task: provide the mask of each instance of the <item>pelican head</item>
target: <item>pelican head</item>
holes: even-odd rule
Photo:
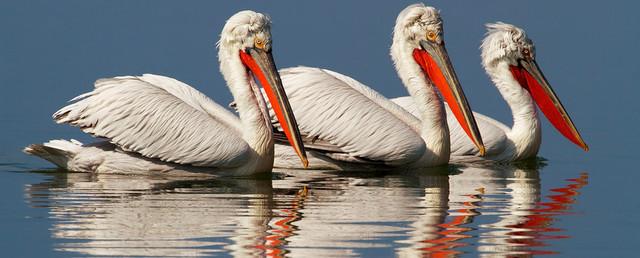
[[[249,10],[245,10],[237,13],[229,18],[222,30],[218,44],[221,49],[245,50],[245,49],[257,47],[267,51],[271,51],[271,34],[270,30],[271,24],[271,20],[267,15]]]
[[[435,7],[427,6],[421,3],[408,6],[402,11],[400,13],[397,18],[394,32],[394,36],[399,36],[414,48],[421,48],[420,41],[426,40],[435,42],[439,44],[443,44],[443,23],[439,12]]]
[[[435,8],[419,3],[407,7],[398,15],[394,31],[394,44],[402,44],[407,51],[411,51],[411,55],[431,84],[435,85],[457,119],[461,126],[477,147],[482,156],[485,152],[485,148],[474,117],[452,65],[445,47],[443,24],[439,11]],[[397,63],[402,61],[393,59]]]
[[[486,68],[491,68],[496,66],[499,61],[504,61],[511,65],[516,66],[519,64],[519,60],[529,59],[535,59],[535,46],[532,41],[528,38],[524,30],[513,25],[500,22],[496,23],[486,25],[488,31],[481,45],[483,65]]]
[[[232,78],[244,78],[251,80],[256,77],[264,89],[274,111],[290,143],[302,161],[303,165],[307,167],[308,163],[305,151],[297,124],[272,55],[270,30],[271,24],[270,18],[266,15],[248,10],[237,13],[229,18],[222,30],[218,44],[220,64],[231,62],[242,63],[248,76],[234,77]],[[234,72],[225,65],[221,65],[222,73],[226,76]],[[253,94],[259,95],[260,90],[252,90]],[[255,100],[263,96],[254,96]],[[254,85],[250,82],[245,85]],[[228,77],[227,80],[235,80]]]
[[[571,141],[581,147],[586,151],[588,148],[571,119],[539,67],[536,61],[536,50],[532,41],[527,36],[524,30],[513,25],[500,22],[492,24],[487,24],[488,31],[481,45],[482,57],[482,63],[485,69],[490,73],[497,71],[499,69],[508,69],[516,83],[529,93],[540,109],[558,131]]]

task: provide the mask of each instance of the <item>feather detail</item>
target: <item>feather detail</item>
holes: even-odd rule
[[[231,113],[191,87],[174,79],[162,76],[148,74],[140,77],[129,76],[101,79],[96,82],[94,91],[82,95],[74,99],[76,102],[64,107],[53,115],[56,123],[66,123],[80,128],[85,132],[95,136],[107,138],[113,143],[126,151],[135,152],[149,158],[157,158],[163,161],[198,166],[227,167],[236,167],[247,161],[250,149],[239,135],[238,130],[233,124],[237,119]]]

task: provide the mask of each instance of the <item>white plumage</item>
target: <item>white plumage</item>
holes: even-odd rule
[[[273,161],[273,137],[265,102],[251,73],[266,74],[263,86],[276,94],[282,91],[270,54],[270,21],[267,16],[251,11],[241,11],[230,18],[223,29],[219,45],[220,68],[238,105],[240,118],[188,85],[171,78],[157,75],[125,76],[98,80],[93,91],[74,98],[74,102],[55,113],[53,117],[57,123],[66,123],[80,128],[85,132],[95,136],[108,139],[108,141],[85,145],[75,141],[56,140],[40,145],[32,145],[25,148],[25,152],[39,156],[67,169],[82,172],[111,173],[141,173],[179,169],[240,175],[266,172],[271,170]],[[285,113],[289,112],[286,96],[281,96],[277,103]],[[295,126],[295,120],[291,114],[286,123]],[[298,132],[293,129],[292,135],[299,137]]]
[[[362,164],[372,164],[396,167],[425,167],[446,164],[449,159],[449,134],[441,101],[432,82],[414,56],[416,51],[428,52],[434,49],[444,48],[442,36],[442,23],[438,11],[432,7],[416,4],[408,7],[399,14],[394,32],[391,54],[400,77],[414,100],[420,104],[419,119],[372,89],[349,77],[332,71],[317,68],[301,67],[290,68],[281,70],[282,79],[301,129],[301,133],[306,136],[305,144],[310,151],[311,163],[312,168],[350,169],[363,168]],[[439,69],[454,79],[447,79],[454,95],[459,97],[461,107],[470,114],[466,101],[457,83],[445,51],[442,57],[437,55],[443,52],[429,53],[430,58],[437,59]],[[293,153],[277,144],[275,167],[295,168],[300,166],[292,161]],[[469,124],[473,132],[475,124],[472,120]],[[477,138],[480,146],[482,142],[478,134]],[[444,62],[450,66],[440,66]]]
[[[502,143],[506,140],[506,136],[503,132],[510,130],[508,127],[492,118],[476,112],[473,112],[479,129],[482,135],[483,142],[485,145],[487,155],[501,151],[503,147]],[[451,158],[456,159],[462,156],[473,156],[478,154],[478,150],[471,140],[467,136],[453,115],[447,103],[444,104],[450,136],[451,150]],[[400,106],[417,118],[420,115],[415,103],[410,96],[404,96],[391,99],[395,104]]]
[[[67,123],[80,128],[85,132],[93,135],[110,139],[112,143],[129,152],[135,152],[149,158],[156,158],[163,161],[197,166],[218,167],[236,167],[247,162],[251,148],[244,142],[238,129],[233,127],[240,122],[233,114],[215,103],[208,98],[189,86],[171,78],[148,74],[140,77],[129,76],[97,80],[94,91],[80,96],[79,101],[63,108],[54,114],[54,118],[57,123]]]
[[[400,165],[409,163],[418,159],[425,151],[424,143],[417,131],[391,112],[388,107],[394,105],[376,92],[360,84],[356,80],[349,81],[330,71],[316,68],[302,67],[282,69],[280,72],[299,124],[300,129],[308,138],[326,141],[336,146],[345,153],[350,155],[344,155],[345,161],[359,157],[372,161],[382,161],[390,165]],[[419,120],[411,119],[412,124],[418,126]]]
[[[535,48],[532,41],[528,38],[523,30],[513,25],[503,23],[487,24],[488,31],[481,45],[483,67],[511,109],[514,121],[513,127],[509,127],[487,116],[478,113],[474,113],[487,150],[485,159],[507,162],[535,157],[541,145],[541,129],[535,102],[540,103],[542,98],[548,98],[553,105],[552,110],[542,109],[548,112],[559,112],[563,114],[562,119],[550,119],[556,128],[560,127],[573,128],[572,137],[567,137],[587,150],[587,148],[556,96],[535,64]],[[478,153],[473,144],[466,136],[460,127],[451,116],[447,116],[451,139],[451,160],[457,162],[463,162],[477,159]],[[535,71],[531,72],[523,67],[523,63],[530,63],[540,75],[531,79],[548,88],[544,95],[540,95],[537,100],[532,97],[532,81],[522,81],[528,85],[523,85],[515,76],[511,69],[519,69],[535,76]],[[397,104],[401,106],[418,118],[420,117],[415,102],[409,97],[401,97],[392,100]],[[447,113],[450,114],[450,110],[446,104]]]

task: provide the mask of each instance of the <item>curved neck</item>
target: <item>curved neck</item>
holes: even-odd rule
[[[450,152],[450,144],[449,133],[443,104],[434,87],[427,79],[424,73],[419,66],[414,60],[412,53],[415,47],[410,45],[407,40],[399,38],[395,33],[394,38],[391,48],[391,56],[394,62],[397,73],[411,96],[420,114],[421,124],[419,130],[421,136],[425,142],[427,149],[433,153],[435,158],[445,163],[448,161]]]
[[[251,148],[261,157],[273,157],[273,144],[272,127],[266,114],[267,106],[253,77],[248,73],[239,56],[238,50],[230,49],[220,46],[219,54],[220,68],[234,98],[237,108],[242,126],[242,137]]]
[[[507,103],[511,110],[514,122],[510,132],[507,132],[507,137],[515,144],[517,158],[521,158],[532,157],[536,155],[541,142],[541,132],[540,123],[535,106],[534,102],[529,92],[520,85],[513,76],[509,68],[509,63],[504,61],[498,61],[495,66],[485,68],[488,74],[495,85]]]

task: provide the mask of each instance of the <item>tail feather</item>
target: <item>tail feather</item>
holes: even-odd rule
[[[23,151],[28,154],[34,155],[40,157],[53,163],[62,168],[68,168],[68,162],[73,159],[76,155],[82,148],[82,143],[76,140],[72,139],[70,140],[52,140],[48,142],[41,144],[33,144],[26,147]]]

